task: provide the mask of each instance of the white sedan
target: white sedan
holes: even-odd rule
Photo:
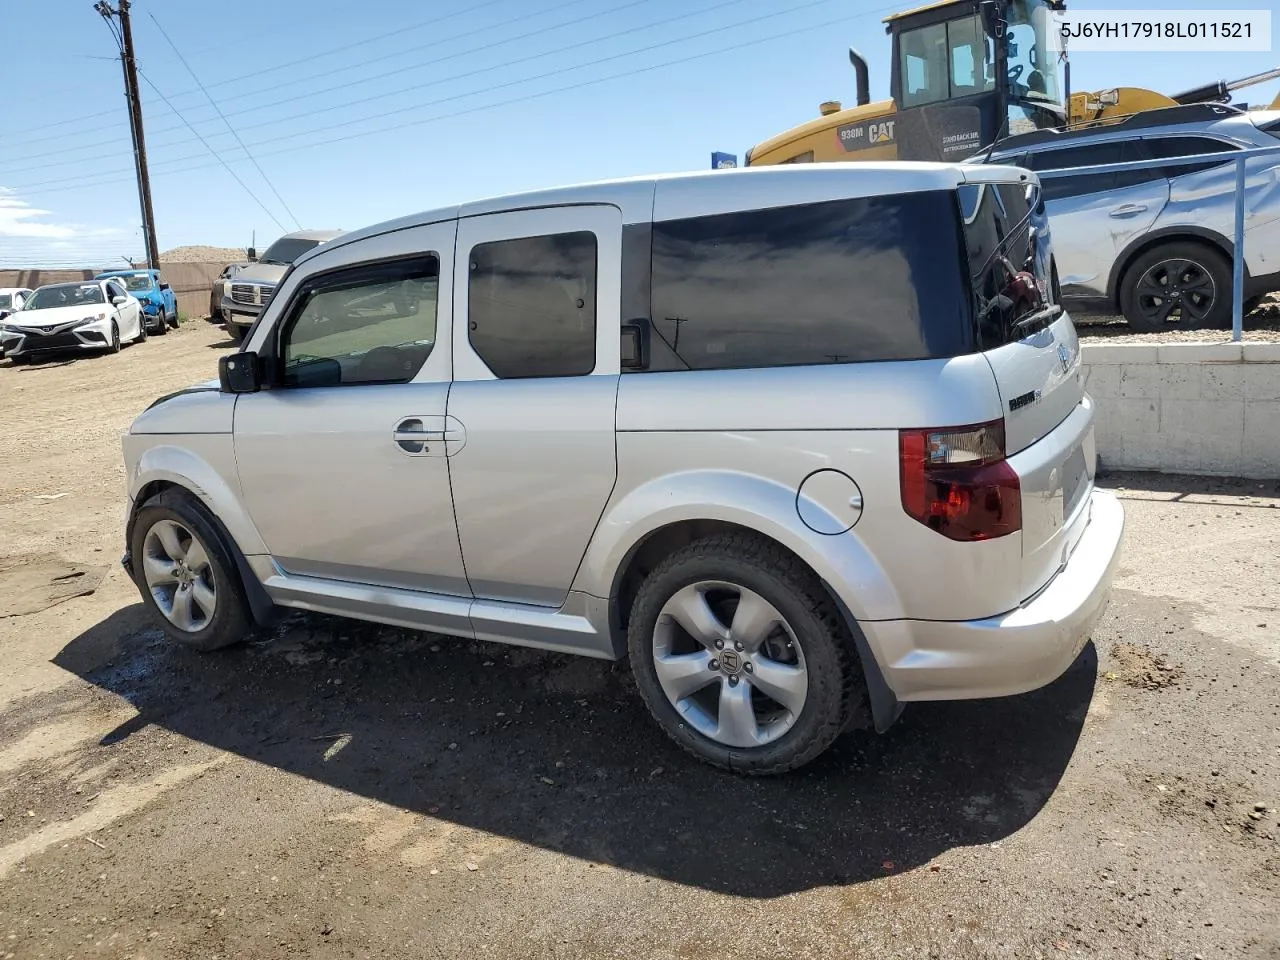
[[[118,280],[104,279],[41,286],[28,298],[23,308],[0,322],[0,343],[13,362],[20,363],[35,355],[68,350],[103,350],[118,352],[122,342],[144,342],[147,338],[140,302],[128,293]]]

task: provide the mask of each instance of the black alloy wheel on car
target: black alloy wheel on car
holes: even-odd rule
[[[1139,332],[1164,332],[1225,326],[1231,321],[1233,289],[1233,270],[1225,255],[1208,245],[1191,242],[1177,242],[1158,246],[1141,254],[1126,270],[1120,286],[1120,304],[1122,312],[1132,328]]]

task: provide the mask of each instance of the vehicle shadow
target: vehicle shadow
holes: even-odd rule
[[[1097,660],[1092,644],[1060,680],[1034,694],[1001,700],[912,705],[889,734],[849,733],[813,765],[786,777],[752,781],[716,771],[685,756],[652,723],[633,689],[626,665],[433,636],[310,614],[287,613],[269,634],[217,655],[197,655],[171,645],[136,603],[81,634],[53,662],[133,704],[140,714],[102,740],[126,748],[129,735],[152,724],[229,752],[378,801],[622,869],[738,896],[774,897],[822,885],[852,884],[919,866],[951,847],[989,843],[1010,835],[1037,814],[1062,778],[1080,734],[1096,678]]]
[[[226,339],[221,340],[205,345],[210,349],[224,350],[237,348],[240,346],[240,342],[228,336]]]

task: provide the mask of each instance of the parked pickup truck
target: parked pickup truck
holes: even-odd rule
[[[297,258],[316,247],[340,235],[341,231],[327,230],[311,230],[287,234],[270,245],[259,259],[236,272],[234,276],[223,282],[225,292],[221,304],[221,312],[225,328],[234,341],[240,342],[251,327],[288,269]]]

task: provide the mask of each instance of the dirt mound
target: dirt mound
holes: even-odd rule
[[[246,260],[246,251],[242,248],[228,248],[196,245],[194,246],[180,246],[160,254],[161,263],[229,263]]]
[[[1107,680],[1118,680],[1138,689],[1158,690],[1175,685],[1184,675],[1182,667],[1169,664],[1164,657],[1156,654],[1147,647],[1126,643],[1118,643],[1113,650],[1113,656],[1117,663],[1117,668],[1106,673]]]

